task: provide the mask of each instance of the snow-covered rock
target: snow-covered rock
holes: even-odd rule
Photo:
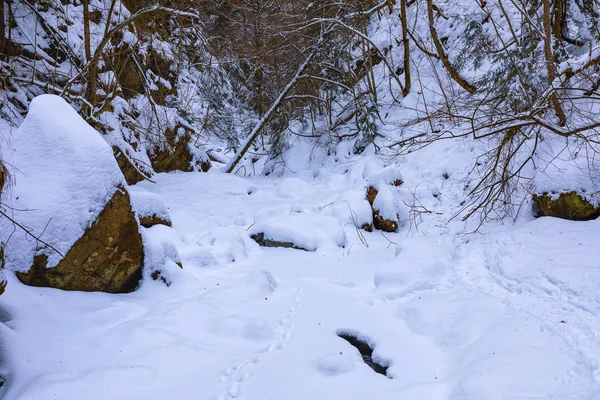
[[[19,278],[27,284],[72,290],[120,292],[134,289],[141,274],[142,260],[142,241],[125,186],[124,178],[113,156],[111,148],[95,130],[91,127],[61,98],[51,95],[43,95],[34,99],[24,122],[11,138],[11,149],[4,154],[15,171],[13,188],[3,201],[9,206],[10,216],[28,231],[18,228],[5,218],[0,219],[0,241],[5,244],[6,268],[18,273]]]
[[[166,206],[159,196],[151,192],[133,189],[130,193],[132,205],[135,212],[139,219],[141,225],[145,227],[150,227],[156,225],[172,226],[171,217]]]
[[[343,247],[346,245],[346,235],[344,230],[338,219],[334,217],[317,214],[301,213],[291,213],[289,214],[281,214],[265,215],[256,217],[254,225],[250,228],[249,232],[252,238],[261,245],[268,247],[288,247],[310,251],[315,251],[320,248],[336,246]]]

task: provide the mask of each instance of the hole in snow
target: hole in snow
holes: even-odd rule
[[[372,369],[377,373],[387,376],[387,372],[389,365],[385,365],[380,362],[374,361],[372,357],[374,348],[364,336],[356,333],[345,331],[338,331],[337,334],[339,337],[345,340],[357,349],[361,355],[364,362]]]

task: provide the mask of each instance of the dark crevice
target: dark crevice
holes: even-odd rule
[[[372,357],[374,349],[368,341],[360,337],[362,335],[359,335],[345,331],[338,331],[337,335],[341,338],[345,340],[357,349],[361,355],[363,360],[371,369],[377,373],[384,375],[391,379],[387,374],[387,371],[390,365],[384,365],[379,362],[375,362]]]

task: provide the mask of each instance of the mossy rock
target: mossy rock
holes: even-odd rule
[[[95,221],[75,243],[56,267],[47,268],[48,256],[41,254],[34,257],[33,265],[27,273],[16,273],[18,279],[27,285],[77,291],[98,291],[112,293],[123,293],[135,291],[142,276],[143,250],[142,239],[136,219],[131,207],[129,195],[123,187],[119,187]]]
[[[558,198],[554,199],[547,192],[540,195],[533,195],[534,214],[538,217],[543,216],[547,216],[576,221],[584,221],[596,219],[600,214],[600,207],[595,206],[575,192],[561,193]]]

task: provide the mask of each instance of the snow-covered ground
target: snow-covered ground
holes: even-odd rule
[[[10,383],[5,398],[10,400],[79,399],[315,400],[319,399],[488,400],[594,400],[600,398],[600,250],[597,243],[600,221],[574,222],[545,218],[512,226],[488,226],[486,232],[467,235],[446,227],[435,230],[433,223],[414,230],[407,225],[395,234],[359,232],[332,207],[342,192],[352,186],[352,174],[325,173],[313,178],[240,178],[216,172],[156,175],[156,184],[145,182],[137,186],[159,196],[169,209],[174,227],[156,226],[144,232],[156,243],[164,243],[167,250],[177,247],[184,269],[168,268],[169,287],[146,278],[138,292],[124,295],[68,292],[23,286],[10,274],[7,290],[0,298],[0,332]],[[319,242],[314,252],[283,248],[261,248],[249,236],[256,218],[263,225],[272,220],[293,232],[294,217],[278,220],[274,215],[306,212],[319,222]],[[343,332],[358,335],[374,347],[373,360],[389,367],[386,378],[365,365],[358,350],[337,335]],[[340,235],[332,215],[343,223],[346,237],[345,247],[328,235]]]

